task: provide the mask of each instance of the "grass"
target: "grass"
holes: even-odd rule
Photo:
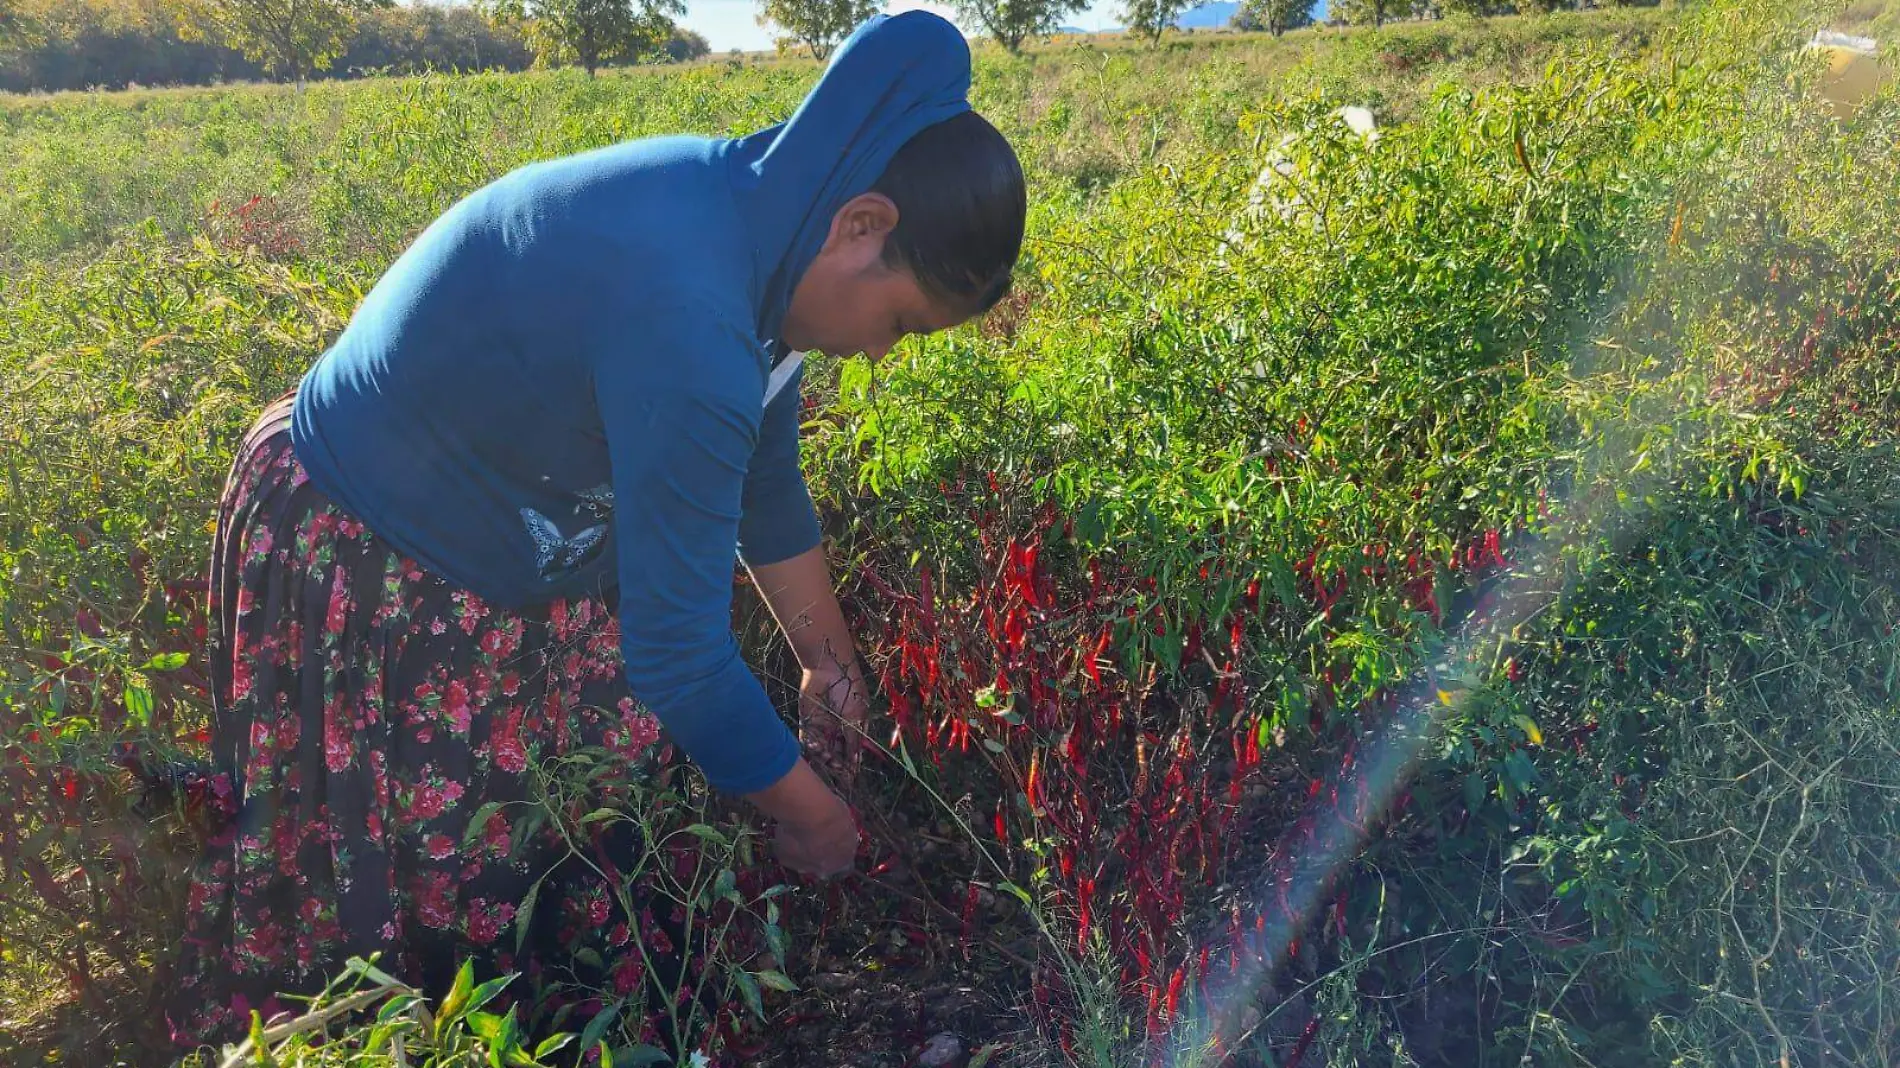
[[[1892,1064],[1896,1058],[1895,764],[1894,514],[1900,107],[1891,94],[1839,125],[1811,100],[1795,51],[1819,15],[1759,0],[1684,13],[1618,12],[1258,38],[1200,35],[1153,50],[1062,41],[1020,60],[980,51],[977,99],[1023,149],[1035,196],[1022,293],[984,324],[910,344],[885,367],[822,361],[806,457],[889,718],[861,805],[877,840],[868,875],[843,892],[786,897],[784,972],[801,990],[763,992],[773,1063],[903,1062],[899,1030],[951,1018],[1003,1065],[1210,1064]],[[0,315],[1,762],[40,850],[7,853],[0,888],[8,960],[0,1018],[38,1021],[18,1056],[100,1060],[132,1041],[123,1021],[163,958],[165,879],[62,913],[21,884],[33,866],[111,888],[126,875],[92,827],[134,826],[173,842],[174,824],[114,808],[111,741],[189,748],[204,707],[191,683],[196,575],[232,435],[309,361],[404,240],[460,194],[523,161],[651,131],[751,129],[790,107],[814,69],[792,62],[581,78],[560,73],[7,100],[0,107],[5,314]],[[392,1039],[416,1062],[492,1048],[502,1023],[466,1009],[452,1027],[391,988]],[[1287,132],[1301,202],[1285,215],[1245,207],[1266,148]],[[1382,137],[1368,146],[1326,118],[1347,101],[1375,107]],[[111,964],[56,1011],[78,944]],[[783,660],[753,613],[744,636],[762,664]],[[915,991],[983,990],[940,1012]],[[1858,4],[1841,25],[1875,25],[1890,12]],[[83,772],[67,798],[54,758]]]

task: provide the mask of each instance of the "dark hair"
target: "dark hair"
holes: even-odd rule
[[[976,315],[986,312],[1010,291],[1012,270],[1021,252],[1027,206],[1024,174],[1012,146],[987,120],[974,112],[965,112],[918,132],[899,149],[871,190],[889,198],[898,208],[898,222],[884,245],[884,260],[889,266],[909,269],[927,295]]]

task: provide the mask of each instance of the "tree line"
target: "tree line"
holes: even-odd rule
[[[0,0],[0,91],[16,92],[281,79],[288,80],[441,70],[521,70],[536,66],[578,65],[593,71],[603,66],[647,62],[677,62],[706,55],[711,50],[703,37],[672,22],[682,6],[675,0],[646,5],[623,0],[509,0],[479,4],[393,3],[389,0]]]
[[[1443,17],[1484,17],[1514,13],[1537,14],[1582,7],[1652,5],[1659,0],[1330,0],[1329,19],[1346,24],[1380,26],[1390,20]],[[1028,40],[1056,35],[1064,19],[1087,9],[1090,0],[944,0],[965,29],[983,34],[1011,53],[1017,53]],[[860,21],[879,9],[878,0],[763,0],[759,22],[778,31],[779,48],[804,47],[820,60]],[[1230,22],[1235,29],[1279,34],[1313,24],[1317,0],[1245,0]],[[1200,0],[1123,0],[1118,12],[1127,31],[1155,42]]]
[[[684,0],[472,0],[466,4],[411,3],[400,7],[391,0],[0,0],[0,92],[205,83],[273,78],[287,80],[433,70],[519,70],[534,66],[578,65],[591,74],[604,66],[688,60],[709,54],[706,39],[674,22],[685,10]],[[802,50],[822,61],[853,28],[881,8],[880,0],[760,0],[758,22],[772,32],[781,51]],[[947,0],[962,25],[1015,53],[1028,41],[1056,34],[1064,19],[1087,9],[1088,0]],[[1642,0],[1330,0],[1332,20],[1377,26],[1402,18],[1534,13],[1589,4],[1618,5]],[[1281,33],[1310,24],[1315,0],[1246,0],[1232,21],[1237,29]],[[1119,14],[1130,32],[1157,41],[1197,0],[1124,0]]]

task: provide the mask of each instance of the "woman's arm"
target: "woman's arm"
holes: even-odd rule
[[[806,672],[843,674],[857,670],[857,658],[853,641],[832,588],[832,580],[821,544],[781,562],[753,566],[750,570],[773,615],[791,645],[801,668]]]
[[[829,777],[842,788],[849,786],[859,757],[868,708],[867,693],[862,665],[833,589],[832,580],[821,544],[783,561],[751,567],[753,578],[804,672],[801,687],[801,732],[809,755],[821,763]]]
[[[628,685],[717,789],[749,798],[778,823],[787,866],[823,876],[850,869],[859,842],[849,809],[801,759],[800,746],[741,657],[731,629],[733,546],[738,537],[749,455],[755,446],[760,415],[757,387],[740,371],[756,366],[755,343],[741,329],[723,325],[718,315],[677,307],[644,326],[644,342],[660,352],[695,351],[700,359],[667,362],[624,350],[624,339],[605,340],[594,376],[612,469],[620,592],[621,642]]]

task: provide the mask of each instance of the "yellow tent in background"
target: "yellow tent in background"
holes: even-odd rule
[[[1831,105],[1837,118],[1850,117],[1859,106],[1878,92],[1892,77],[1892,70],[1881,60],[1877,42],[1871,38],[1853,36],[1825,30],[1817,33],[1807,48],[1822,53],[1829,66],[1821,81],[1821,94]]]

